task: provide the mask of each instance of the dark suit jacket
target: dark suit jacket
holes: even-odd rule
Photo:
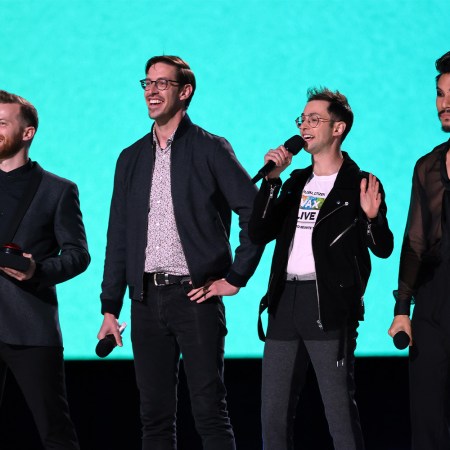
[[[211,134],[193,124],[186,115],[176,131],[171,148],[171,184],[175,219],[194,287],[202,286],[208,280],[226,277],[227,281],[236,286],[244,286],[256,268],[264,248],[249,241],[247,226],[257,189],[252,185],[249,177],[237,160],[231,146],[225,139]],[[139,301],[143,295],[143,279],[147,239],[148,211],[154,159],[151,132],[121,153],[117,163],[108,231],[108,238],[101,298],[103,311],[119,316],[125,291],[128,285],[130,298]],[[229,240],[232,210],[238,215],[241,231],[239,236],[240,244],[236,250],[233,262]]]
[[[86,269],[90,261],[79,202],[77,186],[70,181],[44,171],[41,182],[30,206],[24,217],[14,238],[14,242],[20,246],[24,252],[31,253],[37,264],[35,275],[28,281],[17,281],[0,271],[0,341],[11,344],[45,346],[61,346],[62,342],[55,285],[74,277]]]

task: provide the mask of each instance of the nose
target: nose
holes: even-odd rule
[[[445,94],[442,100],[442,107],[446,109],[449,108],[450,108],[450,92],[449,92]]]

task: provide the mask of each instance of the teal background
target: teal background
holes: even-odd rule
[[[440,131],[435,108],[434,60],[449,49],[448,31],[450,14],[449,0],[345,0],[280,0],[140,1],[134,0],[12,1],[0,0],[0,88],[26,97],[38,108],[41,124],[29,155],[46,169],[77,182],[93,262],[86,273],[58,287],[66,358],[95,358],[94,348],[101,321],[99,298],[109,206],[115,162],[120,151],[149,131],[150,123],[138,80],[144,77],[145,61],[154,54],[177,54],[189,62],[197,77],[198,89],[188,112],[195,123],[230,140],[240,161],[252,175],[262,165],[264,153],[296,133],[294,121],[304,107],[306,88],[323,85],[346,94],[355,114],[355,124],[343,146],[362,168],[380,177],[387,193],[388,217],[395,236],[396,250],[388,260],[373,259],[374,268],[366,296],[366,321],[360,325],[357,355],[401,355],[386,332],[391,322],[400,248],[409,199],[411,174],[415,160],[449,137]],[[266,288],[272,246],[268,247],[256,274],[238,296],[225,298],[229,331],[226,351],[228,357],[260,357],[263,344],[257,340],[256,325],[258,303]],[[124,348],[113,351],[112,358],[131,358],[129,327],[124,334]],[[292,166],[304,166],[310,162],[302,151]],[[126,298],[121,319],[129,323],[129,302]],[[233,242],[236,246],[237,228],[233,229]]]

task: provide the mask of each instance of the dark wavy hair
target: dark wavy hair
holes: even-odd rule
[[[196,87],[196,81],[195,76],[188,63],[179,57],[171,55],[162,55],[160,56],[155,56],[151,58],[147,61],[145,69],[145,73],[147,74],[150,67],[157,63],[164,63],[173,66],[177,69],[177,82],[184,86],[184,85],[188,84],[192,85],[193,90],[189,98],[185,102],[185,106],[187,110],[194,95]]]
[[[436,60],[435,64],[436,68],[436,69],[439,73],[436,77],[436,83],[437,83],[442,74],[450,73],[450,51],[449,51]]]
[[[321,100],[326,101],[330,104],[327,109],[333,121],[343,121],[346,125],[341,141],[342,143],[351,129],[353,124],[354,116],[350,106],[346,97],[338,91],[333,92],[327,88],[323,87],[318,88],[314,87],[315,88],[309,88],[307,92],[307,102],[315,100]]]

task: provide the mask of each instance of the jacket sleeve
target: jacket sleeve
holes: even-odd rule
[[[119,157],[116,167],[113,192],[111,202],[107,238],[106,254],[105,258],[103,279],[101,287],[102,292],[100,296],[102,305],[101,311],[103,315],[106,312],[113,314],[118,318],[123,304],[123,299],[126,289],[126,197],[125,195],[123,157]]]
[[[54,216],[54,230],[56,242],[61,250],[58,255],[45,258],[41,261],[37,262],[35,273],[31,281],[38,283],[38,289],[54,285],[68,280],[85,271],[90,262],[90,256],[88,250],[85,231],[82,219],[77,186],[69,182],[62,192]]]
[[[394,291],[394,295],[396,302],[394,314],[410,314],[410,305],[415,294],[416,286],[421,267],[421,258],[426,248],[424,224],[427,220],[421,207],[421,201],[423,189],[419,178],[416,164],[413,175],[411,197],[410,204],[400,258],[400,264],[398,286],[398,291]]]
[[[368,220],[361,208],[360,224],[363,228],[362,232],[364,233],[367,245],[375,256],[382,258],[387,258],[391,255],[394,246],[393,235],[389,227],[387,217],[387,206],[385,200],[385,193],[382,185],[380,181],[381,203],[378,212],[377,217],[371,220]]]
[[[279,178],[268,181],[264,178],[262,182],[261,187],[255,199],[249,225],[249,234],[252,241],[259,244],[266,244],[273,240],[279,232],[280,222],[277,218],[275,202],[276,202],[281,186],[281,181]]]
[[[226,279],[230,284],[239,287],[244,287],[256,269],[264,250],[264,246],[253,243],[250,239],[248,233],[248,225],[253,205],[253,201],[257,192],[257,188],[253,185],[248,174],[237,159],[231,146],[225,139],[221,138],[214,154],[214,174],[220,190],[224,196],[230,208],[238,215],[240,231],[239,234],[239,244],[235,250],[234,259]]]

